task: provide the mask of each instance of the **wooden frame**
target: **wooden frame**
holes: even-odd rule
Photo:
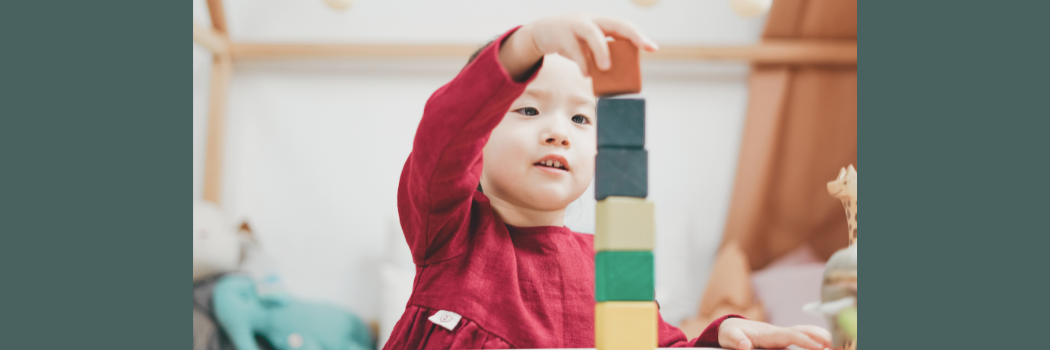
[[[767,40],[758,45],[750,46],[738,46],[710,47],[704,46],[690,47],[680,46],[662,47],[658,52],[652,53],[643,52],[642,58],[726,61],[743,61],[758,64],[857,64],[857,41],[821,40]]]
[[[203,27],[193,22],[193,41],[201,45],[209,50],[216,55],[226,55],[229,51],[229,42],[225,35],[220,34],[212,29]]]
[[[755,63],[784,64],[857,64],[857,45],[855,41],[803,40],[780,40],[764,42],[758,45],[713,47],[703,46],[676,46],[664,47],[654,53],[643,52],[642,57],[648,59],[665,59],[739,61]],[[234,60],[291,59],[337,57],[467,57],[479,47],[468,45],[367,45],[234,43],[230,45]]]
[[[229,82],[232,71],[232,61],[229,55],[214,55],[211,76],[208,111],[203,190],[203,198],[216,204],[221,204],[221,194],[223,169],[226,104]]]
[[[220,205],[221,201],[224,147],[226,103],[233,60],[231,55],[229,38],[227,33],[222,0],[207,0],[212,27],[205,28],[195,23],[193,25],[193,41],[212,51],[213,61],[208,106],[203,192],[203,199]]]
[[[229,38],[222,0],[207,0],[212,25],[209,29],[193,23],[193,40],[214,54],[208,115],[208,131],[205,160],[204,199],[221,204],[222,166],[227,92],[233,62],[245,60],[365,57],[461,57],[465,59],[479,47],[474,45],[370,45],[312,44],[232,43]],[[665,46],[655,53],[642,52],[642,59],[663,59],[729,61],[739,61],[757,64],[781,64],[804,65],[823,64],[856,65],[858,57],[856,41],[817,40],[769,40],[753,46]]]

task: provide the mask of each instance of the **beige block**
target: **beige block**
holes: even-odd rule
[[[595,332],[597,350],[635,350],[654,349],[658,346],[657,309],[655,303],[650,301],[642,302],[634,302],[613,301],[596,303],[595,316],[596,327]]]
[[[603,200],[597,202],[596,211],[596,222],[594,242],[594,251],[623,250],[641,251],[654,249],[654,233],[655,229],[654,216],[654,204],[642,198],[610,196]]]

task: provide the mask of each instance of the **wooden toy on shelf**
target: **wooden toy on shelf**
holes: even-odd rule
[[[842,168],[837,178],[826,185],[831,196],[842,201],[847,215],[849,246],[834,253],[825,266],[821,290],[821,301],[806,305],[806,310],[825,317],[832,334],[832,343],[835,349],[857,349],[857,288],[858,284],[857,251],[857,172],[851,164],[848,168]]]
[[[828,192],[831,196],[840,200],[843,204],[847,218],[849,234],[849,245],[856,244],[857,236],[857,172],[853,166],[851,165],[847,168],[841,168],[837,179],[827,183]]]

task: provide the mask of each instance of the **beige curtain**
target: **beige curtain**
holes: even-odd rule
[[[848,245],[846,221],[839,202],[828,196],[825,182],[834,179],[840,167],[857,163],[857,65],[759,65],[754,67],[750,79],[750,98],[732,197],[722,245],[731,241],[741,245],[753,270],[761,269],[775,259],[804,244],[809,244],[822,259],[827,259],[835,251]],[[839,1],[775,0],[769,14],[763,38],[767,40],[788,39],[857,40],[857,0]]]

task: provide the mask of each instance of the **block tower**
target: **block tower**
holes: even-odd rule
[[[597,130],[598,152],[596,158],[595,191],[597,202],[594,244],[595,252],[595,323],[596,346],[598,350],[629,350],[654,349],[657,345],[657,309],[654,299],[654,204],[647,200],[647,151],[645,147],[645,99],[635,97],[614,97],[620,94],[638,93],[641,89],[638,48],[625,39],[614,38],[609,44],[613,67],[608,71],[599,71],[589,59],[595,94],[599,97],[597,105]]]

